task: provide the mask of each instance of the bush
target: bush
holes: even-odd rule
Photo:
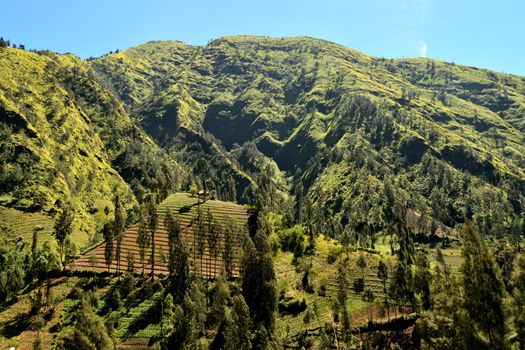
[[[305,310],[307,305],[306,304],[306,300],[303,298],[297,299],[299,298],[293,298],[286,300],[286,299],[279,301],[278,306],[278,310],[281,315],[285,315],[289,314],[292,315],[296,315]]]
[[[109,294],[106,300],[106,305],[105,305],[108,310],[114,310],[114,311],[118,310],[122,307],[122,303],[120,291],[116,288],[113,288]]]
[[[334,246],[329,248],[327,259],[328,264],[333,264],[338,258],[341,254],[343,250],[342,246]]]
[[[365,284],[363,278],[357,278],[353,283],[353,288],[356,293],[360,293],[364,291]]]
[[[280,230],[278,233],[281,243],[281,250],[286,251],[293,252],[295,258],[299,258],[304,254],[305,246],[305,235],[304,228],[298,224],[293,227],[288,229]]]

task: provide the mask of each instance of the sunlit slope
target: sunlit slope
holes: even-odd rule
[[[238,36],[219,38],[202,47],[190,48],[170,42],[149,43],[93,62],[97,66],[121,65],[116,75],[109,70],[104,73],[133,92],[138,71],[130,68],[128,77],[121,63],[123,56],[130,67],[146,60],[153,66],[164,64],[171,56],[175,62],[160,77],[147,73],[141,77],[157,87],[142,95],[140,104],[128,104],[145,130],[165,148],[179,152],[186,160],[204,154],[213,163],[218,183],[227,173],[253,175],[265,164],[273,164],[277,170],[276,183],[284,189],[288,188],[287,176],[301,177],[315,202],[322,196],[325,212],[343,225],[352,221],[355,230],[370,221],[380,229],[388,219],[372,211],[386,205],[385,181],[393,188],[396,198],[403,206],[413,208],[429,219],[422,225],[430,227],[432,221],[452,227],[465,218],[473,218],[485,232],[510,231],[514,221],[523,211],[525,183],[525,139],[524,134],[525,78],[428,59],[387,59],[372,57],[330,42],[304,37],[278,39],[261,37]],[[175,55],[171,53],[173,45],[180,47]]]

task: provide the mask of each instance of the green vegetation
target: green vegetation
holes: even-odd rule
[[[200,48],[177,42],[152,42],[87,61],[46,51],[29,52],[0,43],[0,346],[47,348],[277,349],[281,348],[344,349],[361,348],[520,349],[525,348],[523,235],[525,231],[525,79],[428,59],[376,59],[329,42],[303,37],[280,39],[242,36],[219,38]]]

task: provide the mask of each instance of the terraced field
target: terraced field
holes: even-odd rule
[[[170,209],[175,218],[179,220],[182,230],[182,235],[190,254],[190,268],[192,272],[206,278],[213,278],[220,273],[223,265],[223,257],[225,241],[224,236],[225,225],[229,222],[233,223],[236,235],[233,241],[232,276],[236,277],[240,275],[240,264],[242,239],[246,231],[246,225],[249,214],[249,208],[232,203],[215,200],[208,200],[204,203],[198,203],[198,199],[186,193],[177,193],[168,197],[158,208],[159,224],[155,234],[155,275],[168,275],[167,259],[168,253],[168,237],[164,222],[166,211]],[[199,207],[201,211],[203,220],[208,223],[208,210],[219,228],[218,248],[212,249],[218,252],[215,256],[210,248],[207,239],[204,245],[202,258],[199,253],[198,240],[195,233],[196,223]],[[133,256],[135,272],[142,272],[142,265],[139,254],[140,250],[137,241],[138,225],[130,227],[125,233],[123,239],[120,263],[121,269],[126,269],[128,265],[128,252]],[[72,270],[108,271],[104,258],[105,242],[87,252],[77,260],[67,267]],[[150,273],[151,247],[146,249],[144,273]],[[108,270],[113,272],[117,271],[117,262],[114,258]]]
[[[4,232],[6,233],[0,236],[9,239],[16,239],[21,238],[26,242],[31,242],[33,232],[35,229],[39,229],[40,238],[39,240],[40,244],[46,241],[51,235],[53,231],[54,219],[41,213],[29,213],[10,208],[0,207],[0,232]]]
[[[373,310],[372,315],[375,320],[383,319],[376,304],[385,297],[382,282],[377,275],[378,262],[382,259],[386,262],[391,274],[395,262],[389,254],[368,253],[359,251],[341,254],[336,262],[328,263],[329,251],[339,245],[336,241],[322,237],[316,238],[316,253],[312,258],[307,258],[312,267],[310,275],[310,282],[313,286],[314,292],[310,294],[302,290],[301,283],[303,273],[297,270],[292,263],[293,253],[278,252],[275,258],[275,268],[277,277],[279,293],[284,293],[299,299],[305,298],[307,310],[295,315],[281,315],[277,321],[277,328],[284,334],[296,335],[307,329],[313,329],[332,321],[332,305],[337,293],[337,287],[338,265],[341,259],[347,259],[347,268],[349,273],[348,307],[352,314],[352,321],[355,326],[364,323],[368,320],[368,311]],[[354,281],[363,277],[364,272],[365,288],[372,290],[376,302],[369,305],[362,301],[362,293],[356,293],[353,287]],[[361,253],[365,256],[367,265],[363,272],[357,265],[357,261]],[[308,312],[310,317],[305,317]],[[392,310],[391,315],[395,315]]]

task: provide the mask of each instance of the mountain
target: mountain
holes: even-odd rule
[[[201,47],[177,42],[151,42],[88,61],[47,51],[32,52],[6,47],[0,48],[0,342],[0,347],[139,349],[192,347],[207,348],[437,348],[509,348],[524,344],[522,326],[525,260],[520,254],[525,223],[525,78],[428,59],[388,59],[372,57],[330,42],[304,37],[279,39],[239,36],[218,38]],[[70,209],[74,212],[73,233],[68,237]],[[50,238],[56,226],[60,237]]]
[[[189,46],[179,42],[152,42],[89,62],[117,94],[144,129],[163,149],[180,155],[190,167],[198,155],[207,157],[216,173],[212,175],[220,192],[225,193],[228,175],[234,177],[241,194],[257,172],[267,164],[272,165],[277,186],[286,194],[302,181],[310,198],[324,213],[334,234],[362,232],[365,227],[376,231],[388,225],[385,207],[391,206],[413,209],[421,231],[435,230],[440,226],[447,231],[468,217],[485,233],[500,235],[517,231],[524,208],[525,174],[525,78],[423,58],[411,59],[388,59],[372,57],[330,42],[304,37],[278,39],[246,36],[219,38],[202,47]]]
[[[111,215],[114,192],[126,200],[129,217],[133,218],[133,207],[147,191],[167,192],[199,182],[204,174],[197,160],[204,157],[210,163],[206,176],[217,197],[251,202],[257,172],[269,167],[283,203],[287,203],[302,183],[305,195],[324,216],[325,230],[335,237],[387,229],[393,211],[412,213],[417,231],[449,231],[468,217],[484,233],[500,236],[518,231],[525,204],[525,78],[428,59],[387,59],[368,56],[336,44],[306,37],[284,38],[237,36],[217,38],[204,46],[192,46],[176,41],[155,41],[85,62],[71,54],[61,55],[46,51],[36,53],[10,48],[0,48],[0,107],[2,162],[1,205],[9,210],[39,212],[52,217],[61,206],[72,205],[78,215],[76,235],[81,246],[101,239],[95,233]]]

